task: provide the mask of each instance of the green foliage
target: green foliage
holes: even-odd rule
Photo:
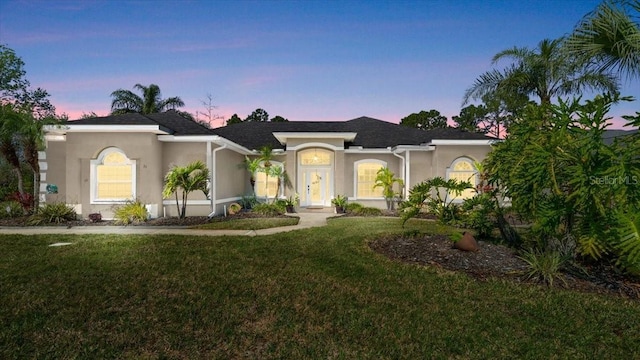
[[[401,187],[405,184],[401,178],[396,178],[394,173],[387,167],[383,167],[378,170],[376,174],[375,182],[373,188],[381,187],[383,190],[383,195],[386,201],[388,210],[392,210],[394,206],[394,198],[401,196],[399,192],[395,192],[393,186],[397,183]]]
[[[331,201],[332,205],[336,207],[346,208],[348,202],[348,198],[344,195],[336,195]]]
[[[176,205],[178,212],[180,218],[185,218],[188,196],[188,194],[194,191],[202,191],[206,196],[208,191],[208,185],[209,171],[205,164],[201,161],[195,161],[183,167],[174,166],[165,176],[164,182],[163,197],[168,198],[171,194],[175,194]],[[178,191],[181,190],[182,196],[182,208],[178,199]]]
[[[236,114],[234,114],[227,120],[226,124],[227,126],[230,125],[241,123],[244,121]]]
[[[36,214],[31,215],[27,221],[28,225],[40,225],[53,223],[58,224],[77,219],[77,214],[73,208],[63,203],[48,203],[41,206],[39,210]]]
[[[413,113],[404,118],[400,120],[400,125],[417,128],[423,130],[428,130],[436,128],[444,128],[448,127],[447,122],[447,118],[439,113],[441,112],[431,108],[428,112],[423,110],[418,113]]]
[[[248,210],[253,208],[258,202],[257,197],[256,199],[255,193],[247,195],[243,195],[239,201],[243,208]]]
[[[410,191],[408,200],[402,203],[400,215],[404,223],[410,219],[416,216],[426,208],[427,211],[435,214],[442,223],[451,223],[459,220],[460,208],[453,203],[454,197],[459,196],[467,189],[473,188],[469,182],[453,179],[445,180],[441,177],[435,177],[413,186]]]
[[[273,203],[260,203],[254,206],[252,210],[255,213],[265,216],[277,216],[285,214],[286,208],[283,202],[277,202]]]
[[[532,221],[534,233],[546,242],[540,245],[543,249],[551,242],[561,242],[556,247],[560,249],[576,248],[577,254],[589,256],[597,260],[607,253],[622,260],[617,264],[624,267],[630,264],[622,259],[629,257],[636,260],[637,239],[632,236],[623,240],[625,234],[633,234],[622,214],[636,214],[640,208],[640,161],[637,154],[640,143],[637,135],[608,144],[602,141],[610,119],[606,115],[612,103],[627,99],[605,95],[581,104],[578,99],[570,102],[560,100],[558,105],[528,107],[523,120],[512,125],[510,134],[505,141],[496,145],[493,152],[489,154],[486,164],[491,183],[503,185],[506,196],[512,199],[513,208],[526,219]],[[637,126],[635,117],[627,117],[630,125]],[[616,231],[624,227],[628,231]]]
[[[362,207],[362,208],[358,210],[356,214],[359,216],[381,216],[383,211],[378,208],[372,207]]]
[[[614,245],[621,255],[618,261],[625,268],[637,274],[640,274],[640,213],[636,212],[637,213],[617,213],[618,226],[616,229],[618,233],[617,241]]]
[[[265,109],[259,108],[255,110],[249,115],[247,117],[244,121],[249,122],[265,122],[269,121],[269,114],[264,110]]]
[[[114,212],[114,219],[117,224],[128,225],[134,223],[146,222],[149,215],[144,203],[138,200],[134,201],[130,201],[125,204],[121,206],[115,207]]]
[[[625,74],[629,77],[640,77],[640,23],[638,17],[640,13],[640,1],[618,1],[608,0],[600,3],[594,11],[586,15],[576,27],[566,42],[570,55],[577,57],[580,61],[593,64],[596,71],[603,72],[614,70],[621,75]]]
[[[496,227],[495,219],[495,213],[497,204],[491,193],[480,193],[471,198],[467,199],[463,202],[462,209],[465,213],[463,221],[463,225],[476,231],[476,237],[486,239],[491,237],[493,229]]]
[[[184,102],[178,97],[172,97],[165,99],[161,99],[161,92],[158,85],[152,84],[147,87],[140,84],[135,84],[133,88],[142,92],[142,96],[136,94],[128,90],[119,89],[111,93],[112,101],[111,110],[113,115],[129,113],[137,113],[148,114],[164,112],[171,109],[175,110],[176,108],[184,106]]]
[[[364,207],[362,204],[355,202],[348,202],[344,208],[346,213],[357,213]]]
[[[11,218],[18,217],[24,215],[24,211],[22,206],[19,202],[15,201],[5,201],[0,203],[0,219]]]
[[[567,260],[559,252],[553,251],[527,250],[523,252],[520,258],[526,262],[529,268],[526,274],[526,278],[536,280],[549,286],[553,286],[554,281],[557,279],[564,281],[564,277],[561,271]]]
[[[579,94],[585,90],[598,90],[616,92],[618,88],[616,79],[608,74],[591,71],[573,58],[567,56],[561,39],[554,40],[546,39],[540,41],[536,49],[520,48],[515,47],[501,51],[493,57],[493,63],[497,64],[501,60],[512,60],[503,70],[493,69],[479,76],[471,87],[465,91],[464,103],[468,103],[471,99],[480,100],[487,96],[500,98],[507,94],[519,97],[535,96],[539,98],[540,104],[549,105],[553,97]]]

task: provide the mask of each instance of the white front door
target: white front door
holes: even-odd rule
[[[303,206],[325,206],[327,203],[328,185],[330,184],[329,171],[328,169],[305,169],[303,173],[304,184],[303,195],[301,201]]]

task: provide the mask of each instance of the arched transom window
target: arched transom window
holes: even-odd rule
[[[91,161],[91,203],[115,203],[136,199],[136,161],[129,159],[123,151],[117,148],[112,147],[104,150],[100,153],[97,159]]]
[[[461,201],[465,199],[473,197],[476,193],[475,188],[478,182],[478,175],[477,170],[474,165],[473,160],[463,157],[453,161],[451,165],[447,170],[447,179],[455,179],[459,181],[466,181],[472,184],[473,189],[466,189],[459,197],[452,193],[448,195],[452,198],[456,201]]]

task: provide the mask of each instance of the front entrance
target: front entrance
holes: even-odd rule
[[[330,206],[331,198],[333,194],[333,152],[318,148],[304,150],[299,152],[298,157],[298,174],[297,189],[300,196],[300,205],[304,207],[312,207],[316,206],[321,207]]]
[[[303,198],[307,201],[302,202],[302,206],[325,206],[327,202],[329,179],[329,169],[305,169],[303,174],[304,194]]]

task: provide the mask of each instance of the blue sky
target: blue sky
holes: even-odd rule
[[[227,118],[236,112],[242,119],[257,108],[264,108],[271,116],[280,115],[291,120],[347,120],[364,115],[393,122],[420,110],[436,109],[449,118],[459,113],[464,92],[481,73],[491,69],[491,57],[497,52],[515,46],[533,48],[543,38],[557,38],[569,32],[582,16],[596,7],[598,1],[583,0],[493,1],[202,1],[20,1],[0,0],[0,41],[16,51],[26,64],[27,76],[32,85],[46,88],[59,112],[67,112],[72,119],[91,111],[106,116],[110,109],[110,93],[118,88],[131,89],[135,83],[160,85],[164,97],[179,96],[187,103],[184,109],[193,113],[205,110],[201,102],[211,93],[219,114]],[[623,80],[623,94],[640,98],[640,82]],[[633,114],[639,107],[637,102],[615,106],[612,115]]]

